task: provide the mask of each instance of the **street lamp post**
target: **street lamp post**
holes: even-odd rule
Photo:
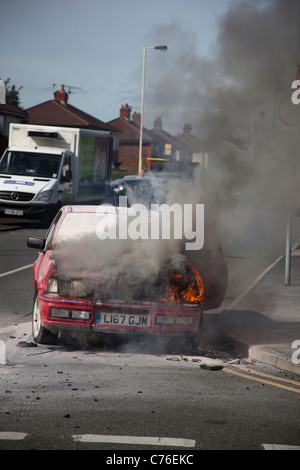
[[[144,98],[145,80],[145,76],[146,54],[146,50],[149,49],[154,49],[164,51],[168,50],[166,45],[162,45],[160,46],[144,46],[143,51],[143,62],[142,81],[141,102],[141,109],[140,126],[139,147],[139,163],[138,172],[139,176],[142,176],[143,172],[142,167],[142,151],[143,131],[143,125],[144,103]]]

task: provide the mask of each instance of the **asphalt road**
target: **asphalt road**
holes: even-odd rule
[[[34,346],[21,347],[20,343],[27,341],[28,337],[17,334],[15,339],[10,339],[20,346],[8,345],[12,361],[6,366],[2,366],[0,426],[3,438],[0,442],[0,449],[57,449],[138,450],[149,449],[158,453],[173,450],[188,453],[198,450],[234,449],[263,449],[265,444],[300,445],[298,416],[295,411],[299,405],[299,383],[292,378],[257,366],[246,365],[246,371],[240,369],[241,365],[228,365],[219,370],[201,369],[198,357],[188,355],[149,353],[150,349],[141,345],[129,346],[124,350],[79,348]],[[4,439],[8,432],[25,433],[21,440]]]
[[[30,320],[33,293],[32,269],[27,267],[34,261],[36,253],[25,245],[29,234],[42,234],[45,230],[22,228],[17,230],[0,232],[0,338],[6,345],[7,364],[0,365],[1,385],[0,422],[0,449],[78,449],[95,449],[109,452],[104,457],[120,456],[125,449],[138,458],[146,448],[152,455],[162,454],[196,455],[197,450],[263,449],[272,446],[300,446],[299,420],[296,411],[299,407],[299,380],[269,368],[247,363],[246,358],[240,358],[240,364],[228,364],[238,358],[224,345],[214,344],[213,334],[209,339],[216,349],[217,359],[211,360],[206,356],[193,355],[185,343],[177,348],[167,348],[165,343],[148,343],[130,342],[117,348],[111,345],[70,344],[63,341],[53,347],[32,344]],[[231,232],[224,249],[230,272],[227,302],[231,299],[271,261],[283,252],[285,228],[280,225],[276,230],[276,236],[272,240],[262,237],[263,227],[258,225],[255,236],[240,243],[240,228]],[[213,371],[211,365],[221,365]]]

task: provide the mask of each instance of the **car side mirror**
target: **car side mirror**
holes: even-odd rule
[[[71,170],[67,170],[65,176],[62,175],[61,177],[61,181],[59,182],[63,183],[70,182],[72,181],[72,172]]]
[[[40,249],[38,250],[43,250],[45,246],[45,240],[44,238],[32,236],[27,238],[27,245],[29,248]]]
[[[72,172],[71,170],[67,170],[66,173],[66,178],[65,176],[66,182],[70,182],[72,179]]]

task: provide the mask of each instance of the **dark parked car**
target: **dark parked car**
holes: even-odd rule
[[[142,203],[148,206],[153,202],[153,188],[151,183],[151,179],[146,177],[132,176],[128,176],[121,179],[116,180],[110,183],[109,195],[105,197],[104,203],[107,203],[115,205],[119,205],[120,202],[119,197],[122,196],[127,196],[127,205],[128,207],[137,202]]]
[[[126,176],[111,182],[109,194],[105,199],[104,203],[107,203],[115,205],[119,205],[119,196],[127,196],[127,204],[129,208],[134,203],[141,203],[150,208],[151,204],[155,203],[160,204],[165,202],[170,185],[180,178],[180,175],[174,174],[163,173],[154,174],[150,173],[142,177],[136,175]]]

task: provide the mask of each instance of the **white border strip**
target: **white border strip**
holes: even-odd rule
[[[73,440],[78,442],[89,443],[106,443],[129,444],[143,445],[166,446],[189,447],[195,447],[196,440],[175,438],[157,437],[131,436],[109,435],[85,434],[80,435],[72,435]]]
[[[31,265],[26,265],[16,269],[3,273],[0,274],[0,278],[5,277],[12,274],[19,272],[23,270],[28,269],[33,267],[33,264],[29,264]]]

